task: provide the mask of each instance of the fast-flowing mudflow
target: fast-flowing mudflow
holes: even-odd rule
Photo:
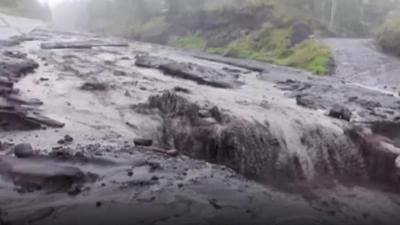
[[[348,79],[337,74],[330,77],[317,77],[298,70],[249,61],[192,53],[184,53],[165,47],[87,34],[61,32],[40,26],[33,29],[28,33],[1,41],[1,120],[0,194],[1,224],[160,224],[356,224],[391,224],[399,219],[398,171],[400,150],[398,135],[400,102],[393,90],[379,89],[379,79],[370,86],[353,76]],[[26,28],[32,21],[3,16],[17,28],[21,22]],[[360,77],[371,80],[374,74],[367,67]],[[363,46],[365,51],[374,52],[363,40],[351,40]],[[338,56],[337,71],[348,71]],[[336,54],[357,54],[339,48]],[[345,42],[349,40],[326,40],[330,43]],[[400,66],[400,62],[393,61],[393,66]]]

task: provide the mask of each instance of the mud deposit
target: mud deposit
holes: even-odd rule
[[[315,77],[304,72],[272,65],[206,55],[194,55],[159,46],[85,34],[62,32],[37,27],[24,35],[1,42],[0,73],[0,103],[1,128],[0,135],[0,224],[265,224],[287,225],[296,224],[398,224],[400,206],[399,183],[400,150],[398,127],[400,102],[396,96],[382,89],[373,88],[333,77]]]

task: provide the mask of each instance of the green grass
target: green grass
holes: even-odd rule
[[[288,66],[304,69],[318,75],[325,75],[329,73],[329,65],[332,55],[331,50],[323,43],[317,40],[307,40],[297,45],[293,46],[290,44],[289,37],[291,33],[291,29],[285,28],[278,28],[268,25],[261,32],[244,37],[225,48],[217,48],[207,49],[207,52],[214,54],[218,54],[231,57],[241,58],[254,60]]]
[[[150,19],[144,23],[141,23],[137,21],[129,21],[125,24],[121,24],[117,26],[113,24],[113,27],[106,28],[109,32],[114,34],[121,35],[128,38],[137,37],[141,37],[143,40],[150,36],[156,36],[162,34],[168,26],[168,24],[164,16],[158,16]],[[106,17],[104,21],[99,21],[99,18],[96,22],[102,26],[109,27],[105,25],[109,23]]]
[[[291,54],[287,57],[276,61],[277,65],[278,64],[300,68],[305,69],[315,74],[320,75],[325,75],[329,73],[329,65],[332,55],[330,48],[321,42],[317,40],[307,40],[295,46],[291,50]]]
[[[284,28],[276,28],[267,24],[266,28],[261,31],[248,36],[244,37],[233,43],[229,45],[224,53],[224,55],[231,57],[243,58],[267,62],[271,62],[275,59],[281,58],[286,56],[290,47],[290,43],[288,39],[290,33],[290,29]]]
[[[200,37],[194,36],[184,36],[186,37],[181,37],[169,43],[170,46],[186,50],[198,50],[202,51],[206,50],[207,41],[204,39]]]
[[[292,33],[292,27],[293,21],[309,21],[308,15],[303,15],[299,10],[289,7],[274,0],[267,2],[264,0],[258,2],[254,0],[252,4],[261,6],[267,4],[274,6],[274,17],[276,20],[273,25],[269,23],[264,24],[263,28],[258,31],[254,31],[250,34],[242,37],[237,40],[232,42],[226,46],[207,48],[207,41],[200,37],[194,36],[189,36],[181,37],[168,45],[187,50],[196,50],[205,51],[211,54],[216,54],[230,57],[241,58],[282,65],[287,66],[304,69],[318,75],[327,75],[330,71],[329,67],[332,56],[331,49],[318,40],[306,40],[299,44],[293,46],[290,41]]]
[[[226,48],[222,47],[218,47],[214,48],[207,48],[206,51],[207,53],[212,54],[221,55],[225,55],[226,52]]]

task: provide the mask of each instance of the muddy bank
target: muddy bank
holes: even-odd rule
[[[41,115],[39,110],[34,107],[43,104],[39,99],[20,97],[18,89],[13,86],[23,77],[32,72],[40,66],[37,63],[31,59],[27,58],[27,54],[5,47],[0,54],[0,116],[1,114],[0,123],[0,129],[5,130],[31,129],[40,128],[43,126],[62,127],[64,124],[51,119],[43,115]]]
[[[266,5],[258,7],[252,7],[242,8],[227,7],[223,10],[215,10],[211,11],[201,10],[197,10],[186,13],[182,12],[179,14],[168,16],[165,19],[163,26],[151,29],[136,35],[131,35],[136,39],[149,41],[154,43],[165,44],[177,37],[182,37],[196,34],[208,41],[208,47],[219,47],[224,46],[258,29],[262,28],[262,24],[268,21],[274,24],[282,21],[273,14],[274,7],[270,5]]]
[[[226,168],[209,164],[184,157],[175,158],[136,149],[128,146],[116,150],[111,154],[104,153],[101,157],[92,155],[95,148],[88,146],[82,148],[80,154],[63,153],[63,155],[37,156],[28,159],[20,160],[2,157],[0,165],[2,172],[6,163],[13,161],[6,175],[19,180],[12,179],[20,194],[12,190],[12,186],[3,186],[1,193],[2,211],[2,220],[4,224],[85,224],[89,223],[104,224],[155,224],[199,224],[203,223],[212,224],[230,223],[235,224],[259,224],[267,222],[280,223],[285,222],[306,223],[314,221],[320,224],[335,224],[336,219],[312,209],[304,200],[267,189],[248,181]],[[286,212],[291,212],[291,217],[286,216]],[[102,146],[98,146],[95,151],[101,150]],[[38,192],[37,187],[44,188]],[[18,198],[18,203],[12,200]],[[114,155],[119,154],[117,159]]]

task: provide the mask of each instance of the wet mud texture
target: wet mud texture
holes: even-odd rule
[[[42,129],[0,131],[1,143],[0,172],[0,196],[1,222],[7,224],[291,224],[397,224],[400,198],[398,194],[398,149],[396,117],[397,98],[391,93],[331,77],[315,77],[305,72],[272,65],[207,55],[194,55],[159,46],[126,41],[87,34],[62,32],[36,28],[13,46],[7,46],[7,57],[17,59],[3,62],[34,61],[39,67],[12,83],[20,92],[11,98],[16,102],[40,113],[34,116],[48,114],[57,119],[40,124]],[[32,151],[16,151],[15,146],[21,143],[32,145]],[[59,129],[42,127],[60,120],[65,126]],[[40,99],[42,106],[36,101],[27,99]],[[9,121],[20,121],[12,117]]]

